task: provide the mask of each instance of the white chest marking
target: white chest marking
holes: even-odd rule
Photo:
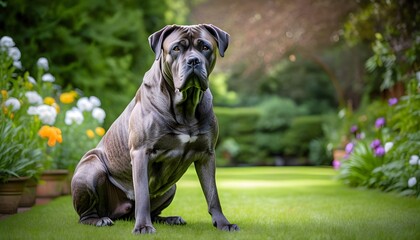
[[[198,137],[196,136],[191,136],[187,134],[181,134],[177,136],[180,141],[184,144],[187,143],[191,143],[196,141]]]

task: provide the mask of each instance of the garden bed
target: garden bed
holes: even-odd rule
[[[384,193],[374,190],[352,189],[334,180],[336,172],[330,168],[308,167],[256,167],[254,168],[221,168],[217,170],[219,192],[224,212],[230,221],[239,225],[242,231],[233,233],[220,232],[213,227],[194,169],[190,169],[178,185],[178,191],[172,205],[164,211],[164,215],[181,215],[187,222],[187,226],[170,226],[155,224],[157,233],[146,239],[420,239],[420,201],[413,198],[403,197],[390,193]],[[28,211],[14,215],[0,221],[0,235],[2,239],[84,239],[88,238],[107,239],[133,239],[138,237],[131,234],[134,222],[128,221],[116,221],[115,226],[100,228],[78,224],[78,217],[72,206],[71,197],[60,197],[46,205],[35,207]]]

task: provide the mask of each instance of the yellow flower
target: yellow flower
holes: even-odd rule
[[[44,99],[44,103],[48,105],[52,106],[55,102],[54,98],[51,97],[47,97]]]
[[[89,128],[86,132],[87,136],[92,139],[93,138],[95,137],[95,133],[90,129]]]
[[[60,106],[56,103],[55,102],[51,105],[56,109],[57,115],[60,111]]]
[[[69,104],[74,102],[75,98],[77,97],[77,93],[74,91],[69,91],[71,92],[66,92],[61,94],[60,97],[60,101],[65,104]]]
[[[38,131],[38,135],[42,138],[48,138],[48,146],[53,147],[57,142],[62,143],[62,138],[61,131],[60,129],[56,127],[52,127],[45,125],[41,127],[42,128]]]
[[[105,133],[105,129],[101,127],[97,127],[96,126],[95,131],[97,135],[102,137]]]
[[[1,90],[1,94],[4,101],[5,98],[6,100],[8,96],[8,92],[5,90]]]

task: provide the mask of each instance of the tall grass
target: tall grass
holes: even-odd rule
[[[420,239],[420,201],[413,199],[376,191],[349,188],[334,180],[336,172],[328,168],[294,167],[281,168],[262,167],[258,168],[224,168],[217,170],[219,192],[224,212],[230,221],[239,225],[242,231],[231,233],[218,231],[211,224],[211,219],[207,212],[207,207],[196,176],[193,169],[190,169],[178,184],[178,191],[172,205],[164,211],[164,215],[181,215],[187,222],[187,226],[171,226],[155,224],[158,233],[148,236],[135,236],[131,234],[134,222],[118,220],[114,226],[101,228],[77,224],[78,218],[72,207],[70,197],[62,197],[45,206],[38,206],[27,212],[12,216],[0,222],[0,239],[153,239],[322,239]]]

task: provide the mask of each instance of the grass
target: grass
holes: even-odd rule
[[[157,234],[144,236],[135,236],[131,234],[134,222],[128,221],[117,221],[115,226],[100,228],[78,224],[78,217],[73,209],[70,197],[61,197],[44,206],[38,206],[26,212],[12,216],[0,222],[0,239],[160,239],[306,239],[420,239],[420,201],[412,198],[407,198],[371,190],[351,189],[334,180],[335,172],[331,168],[299,167],[276,168],[270,167],[258,167],[254,168],[222,168],[217,170],[219,194],[225,214],[230,221],[240,226],[241,232],[232,233],[217,231],[211,224],[211,219],[207,212],[207,207],[194,170],[190,169],[178,184],[178,192],[172,205],[164,211],[164,215],[180,215],[189,223],[185,226],[171,226],[156,224]]]

